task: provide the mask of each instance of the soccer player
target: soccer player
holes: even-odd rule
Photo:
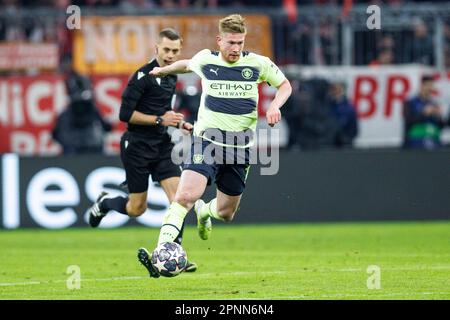
[[[128,197],[119,196],[114,198],[108,197],[107,192],[102,192],[90,209],[89,224],[93,227],[97,227],[109,211],[113,210],[131,217],[137,217],[143,214],[147,208],[147,195],[149,174],[151,174],[153,181],[158,181],[168,197],[169,201],[173,203],[181,172],[180,167],[172,162],[171,153],[174,146],[168,133],[168,127],[172,126],[189,131],[193,129],[192,124],[183,121],[183,114],[172,111],[171,104],[178,76],[170,76],[161,78],[148,74],[155,67],[162,67],[173,64],[179,57],[182,45],[182,38],[175,29],[168,28],[161,31],[156,46],[156,58],[140,68],[132,75],[122,96],[122,103],[120,109],[120,120],[126,122],[128,127],[121,139],[121,157],[126,174],[126,181],[129,193]],[[186,271],[195,271],[197,267],[194,263],[188,263]],[[175,242],[181,244],[182,236],[182,226]],[[156,277],[160,275],[155,273],[150,275]]]
[[[202,93],[197,122],[194,127],[194,140],[189,158],[185,162],[174,200],[163,220],[158,243],[170,242],[174,241],[182,228],[185,217],[193,206],[197,216],[199,236],[205,240],[209,238],[212,228],[211,218],[227,221],[231,221],[239,205],[245,186],[249,165],[249,148],[251,141],[242,137],[248,137],[248,132],[255,132],[257,121],[258,84],[264,81],[277,88],[277,93],[266,114],[267,123],[272,126],[281,120],[280,109],[292,92],[290,83],[279,69],[269,58],[243,50],[246,36],[246,29],[243,18],[236,13],[219,20],[219,34],[216,38],[220,51],[202,50],[189,60],[180,60],[168,66],[154,68],[149,74],[153,76],[162,77],[180,73],[194,72],[202,78]],[[198,154],[199,144],[203,152],[211,143],[224,147],[224,154],[234,154],[237,149],[243,149],[245,156],[244,163],[222,163],[206,161],[206,155]],[[217,187],[216,198],[205,204],[201,199],[206,187],[214,179]],[[217,133],[218,129],[225,136],[235,136],[237,143],[225,144],[211,137],[211,132]]]

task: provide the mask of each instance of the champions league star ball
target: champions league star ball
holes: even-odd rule
[[[185,268],[187,264],[187,255],[183,248],[178,244],[174,242],[168,242],[158,245],[157,248],[152,252],[151,262],[153,266],[158,272],[162,276],[169,277],[173,277],[179,275]]]

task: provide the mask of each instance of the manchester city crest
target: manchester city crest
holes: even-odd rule
[[[203,162],[204,156],[201,154],[194,154],[193,156],[193,160],[194,164],[201,164]]]
[[[251,79],[253,75],[253,71],[249,68],[244,68],[241,73],[241,74],[243,78],[249,80],[247,79]]]

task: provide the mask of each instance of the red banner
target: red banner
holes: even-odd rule
[[[430,68],[419,65],[395,65],[391,66],[367,67],[354,66],[350,67],[299,67],[297,76],[305,79],[316,78],[322,78],[332,82],[345,82],[347,86],[347,96],[352,100],[358,114],[359,122],[359,132],[355,143],[355,147],[384,147],[388,146],[397,147],[402,145],[404,125],[403,118],[403,104],[405,100],[417,95],[420,89],[420,80],[423,75],[433,75],[436,79],[434,86],[434,97],[443,110],[444,118],[448,116],[450,101],[450,93],[448,89],[450,82],[450,72],[438,72]],[[450,141],[450,136],[443,130],[441,137],[444,142]]]
[[[15,152],[24,155],[55,155],[61,152],[60,146],[52,140],[51,135],[58,114],[63,111],[68,101],[62,76],[36,76],[34,77],[14,77],[0,78],[0,153]],[[125,128],[125,124],[119,121],[119,113],[122,93],[128,81],[128,76],[91,76],[94,88],[97,107],[106,120],[113,124],[113,131],[107,134],[105,144],[105,152],[111,154],[118,153],[120,138]],[[267,107],[269,99],[273,95],[273,91],[265,87],[260,88],[261,96],[259,105],[260,115],[264,115],[264,111]]]
[[[184,39],[181,58],[189,58],[202,49],[206,48],[217,49],[216,36],[218,32],[218,21],[224,17],[215,15],[177,16],[146,16],[138,17],[134,16],[88,17],[83,17],[83,25],[81,29],[76,31],[73,46],[74,68],[79,72],[86,75],[99,74],[105,75],[118,74],[128,74],[133,72],[140,66],[149,61],[154,54],[159,31],[166,27],[172,27],[179,31]],[[249,14],[245,16],[249,36],[247,37],[244,49],[273,58],[271,23],[269,16],[259,14],[253,15]]]
[[[31,69],[44,70],[56,70],[59,62],[58,47],[57,43],[42,43],[38,44],[34,43],[0,43],[0,70],[13,71],[18,71]]]
[[[58,148],[52,143],[49,131],[53,126],[55,119],[57,113],[62,110],[65,104],[65,89],[61,77],[57,76],[41,76],[39,77],[11,77],[0,79],[0,152],[17,152],[23,154],[54,154],[58,152]]]
[[[58,114],[63,111],[68,101],[62,76],[37,76],[35,77],[11,77],[0,79],[0,137],[0,153],[9,152],[15,152],[26,155],[52,155],[60,153],[60,146],[52,140],[51,135]],[[103,115],[114,124],[114,130],[107,138],[106,150],[113,152],[117,147],[111,138],[121,134],[125,127],[118,120],[118,115],[120,104],[120,97],[127,80],[126,76],[120,77],[99,77],[93,78],[97,104]]]

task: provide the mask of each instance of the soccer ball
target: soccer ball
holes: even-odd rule
[[[178,244],[174,242],[164,242],[166,243],[159,244],[152,254],[151,261],[153,267],[157,270],[160,275],[167,277],[173,277],[179,275],[185,268],[187,264],[187,255],[183,248]]]

